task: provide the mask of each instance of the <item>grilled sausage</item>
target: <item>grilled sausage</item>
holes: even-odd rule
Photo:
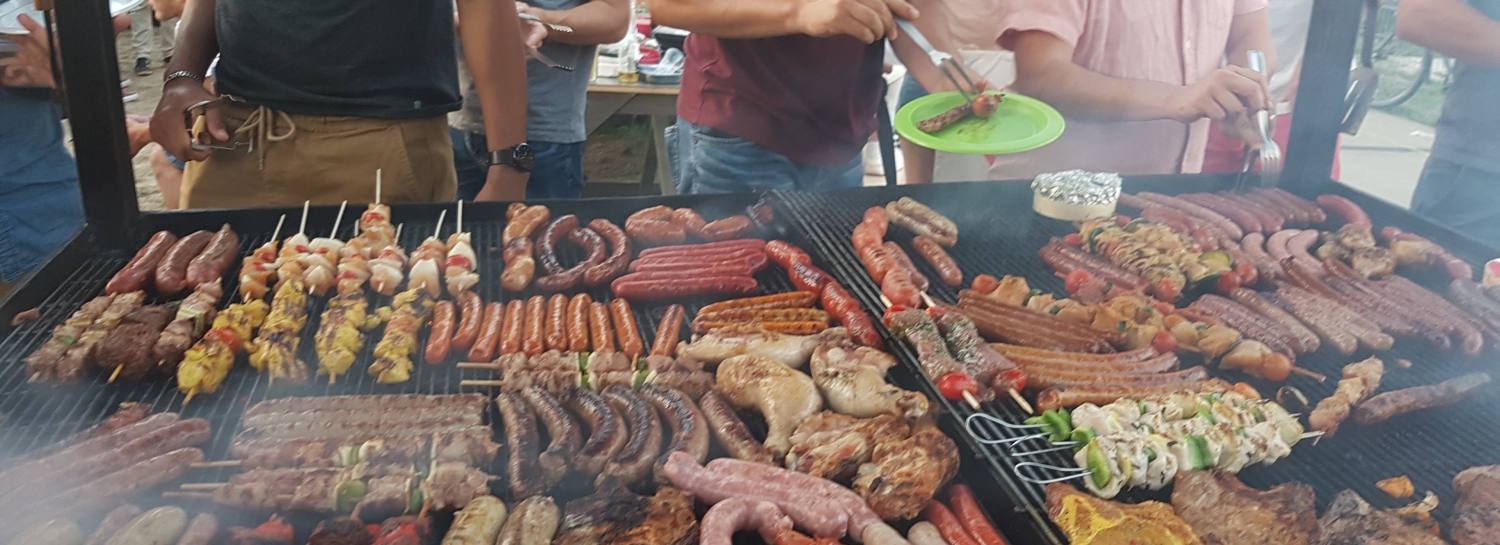
[[[632,254],[632,247],[629,239],[624,230],[606,219],[600,218],[592,220],[588,225],[590,229],[596,232],[607,241],[611,248],[611,253],[602,263],[590,267],[584,271],[584,284],[589,287],[595,287],[603,285],[624,273],[630,262]]]
[[[182,508],[174,506],[165,506],[149,510],[129,523],[108,541],[108,545],[172,545],[181,536],[188,524],[187,514]]]
[[[1321,304],[1310,298],[1310,294],[1288,291],[1288,287],[1284,287],[1275,294],[1263,294],[1264,298],[1288,311],[1305,324],[1308,328],[1317,333],[1322,340],[1332,346],[1341,354],[1350,355],[1357,349],[1360,340],[1339,319],[1327,303]]]
[[[792,282],[800,291],[810,293],[821,293],[824,286],[835,281],[834,277],[823,270],[809,263],[797,262],[791,264],[788,274]],[[921,280],[926,281],[925,276]]]
[[[1273,351],[1292,357],[1309,352],[1308,348],[1303,346],[1297,336],[1279,323],[1238,303],[1214,294],[1205,294],[1190,306],[1222,321],[1227,325],[1241,332],[1245,337],[1260,341],[1265,344]]]
[[[958,229],[952,221],[923,204],[908,197],[903,197],[886,205],[886,210],[891,222],[899,225],[921,236],[926,236],[946,247],[952,247],[957,243]]]
[[[699,237],[708,242],[716,242],[743,238],[748,236],[753,232],[754,226],[749,217],[744,215],[736,215],[708,223],[698,230]]]
[[[1353,415],[1356,421],[1363,425],[1375,424],[1406,413],[1433,408],[1449,406],[1457,403],[1491,381],[1490,375],[1480,372],[1476,372],[1435,384],[1409,388],[1382,393],[1361,402],[1356,408]]]
[[[500,340],[499,355],[521,353],[524,337],[524,326],[527,314],[526,302],[516,299],[507,303],[504,314],[504,318]]]
[[[576,295],[570,300],[566,318],[569,351],[578,352],[585,352],[590,350],[590,343],[591,337],[589,329],[589,312],[592,306],[592,297],[585,293],[581,293]]]
[[[624,226],[625,230],[629,237],[640,244],[653,246],[682,244],[686,239],[687,231],[682,224],[673,221],[673,210],[667,206],[658,205],[635,212],[628,217]]]
[[[451,341],[455,326],[455,305],[450,301],[445,300],[437,302],[433,309],[433,316],[428,341],[424,355],[425,361],[429,364],[436,365],[446,360],[451,349]]]
[[[883,244],[889,254],[894,260],[897,266],[906,271],[912,282],[917,287],[918,291],[926,291],[930,285],[930,281],[916,267],[914,263],[901,246],[893,241],[885,241]]]
[[[775,464],[772,455],[765,449],[764,445],[753,436],[730,404],[717,391],[707,391],[699,400],[699,406],[714,435],[727,452],[734,458],[767,464]]]
[[[197,231],[182,238],[167,251],[157,266],[155,274],[155,287],[158,294],[169,296],[182,292],[187,286],[186,281],[187,267],[190,261],[201,253],[214,235],[207,231]]]
[[[685,311],[681,304],[673,304],[666,309],[658,326],[656,335],[650,355],[670,357],[674,355],[676,347],[680,339],[681,328]]]
[[[651,469],[656,456],[660,452],[663,432],[660,420],[647,403],[628,388],[619,384],[612,384],[604,389],[602,394],[611,406],[624,416],[630,431],[630,437],[621,450],[608,463],[595,485],[612,476],[626,485],[642,481]]]
[[[568,347],[567,324],[566,325],[568,297],[559,293],[551,296],[547,301],[547,306],[545,318],[545,346],[547,350],[567,351]]]
[[[628,433],[624,419],[609,404],[604,398],[590,390],[578,389],[567,399],[566,404],[590,429],[589,436],[579,451],[573,468],[588,475],[600,475],[611,458],[620,452],[628,438]]]
[[[186,272],[186,286],[196,286],[200,284],[213,282],[222,279],[225,273],[238,256],[240,242],[237,234],[232,230],[228,224],[224,224],[220,230],[214,234],[203,250],[189,262]]]
[[[683,227],[689,235],[701,237],[701,231],[707,223],[697,212],[690,208],[678,208],[671,211],[670,217],[672,222]]]
[[[176,545],[209,545],[219,531],[219,523],[216,517],[209,513],[201,513],[192,519]]]
[[[458,296],[456,304],[460,317],[459,324],[451,341],[451,348],[462,351],[469,350],[473,345],[480,332],[484,311],[484,304],[481,298],[471,291],[465,291]]]
[[[670,453],[681,451],[688,453],[700,464],[706,460],[709,444],[709,434],[705,417],[691,399],[679,391],[647,383],[640,388],[639,393],[671,427],[672,441],[656,459],[653,467],[657,482],[661,484],[669,484],[662,473],[662,469]]]
[[[615,336],[610,323],[611,318],[609,309],[604,303],[592,302],[589,309],[589,329],[591,333],[591,342],[594,352],[607,352],[616,350]]]
[[[525,316],[523,324],[523,331],[522,352],[529,356],[538,356],[546,350],[545,336],[546,300],[543,296],[537,295],[530,298],[525,305]]]
[[[700,257],[711,257],[745,250],[766,251],[777,241],[768,242],[757,239],[741,239],[735,240],[701,244],[665,246],[643,249],[637,259],[647,260],[665,258]]]
[[[83,545],[106,545],[109,539],[121,530],[131,521],[141,515],[144,511],[139,507],[129,504],[125,504],[110,511],[100,523],[97,529]]]
[[[1096,371],[1068,371],[1049,366],[1024,366],[1027,378],[1027,389],[1040,390],[1056,387],[1109,385],[1123,387],[1157,386],[1161,385],[1197,383],[1208,379],[1207,370],[1200,366],[1173,372],[1136,374],[1116,373],[1108,373]]]
[[[787,308],[811,308],[819,300],[819,294],[799,291],[790,292],[761,296],[727,300],[706,305],[700,309],[699,314],[731,310],[782,309]]]
[[[542,471],[538,468],[539,445],[538,432],[533,412],[520,394],[512,392],[500,392],[496,397],[496,403],[503,421],[508,451],[507,467],[509,476],[509,487],[513,498],[520,499],[542,494],[546,489]]]
[[[550,545],[560,522],[560,511],[551,497],[534,496],[519,503],[502,528],[495,545]]]
[[[550,275],[557,275],[562,273],[565,269],[559,261],[556,251],[557,246],[564,237],[579,226],[579,219],[574,215],[569,214],[557,218],[550,223],[537,240],[537,247],[538,255],[543,271]]]
[[[507,510],[504,502],[493,496],[486,495],[472,499],[455,516],[448,532],[444,535],[441,545],[492,545],[496,543],[502,527],[507,519]]]
[[[1138,398],[1182,392],[1202,393],[1230,391],[1233,385],[1219,379],[1210,379],[1201,382],[1143,386],[1125,386],[1103,385],[1075,386],[1052,388],[1041,391],[1037,396],[1035,409],[1041,411],[1075,407],[1086,403],[1107,404],[1123,398]]]
[[[469,361],[478,362],[484,362],[489,361],[494,357],[496,349],[500,342],[505,316],[505,305],[499,302],[491,302],[485,306],[482,329],[480,333],[468,354]]]
[[[848,331],[852,339],[861,345],[880,349],[883,345],[881,337],[870,318],[861,308],[858,302],[844,288],[841,284],[834,282],[826,285],[821,295],[822,306],[828,312]]]
[[[1345,197],[1331,194],[1325,194],[1317,197],[1315,201],[1318,206],[1327,212],[1341,217],[1346,223],[1361,226],[1367,234],[1373,229],[1373,222],[1361,207]]]
[[[954,260],[943,248],[940,244],[927,237],[919,236],[912,239],[912,247],[934,270],[938,271],[939,276],[945,285],[952,287],[962,286],[963,276],[962,271]]]
[[[1135,196],[1177,210],[1222,230],[1236,240],[1243,238],[1245,232],[1231,220],[1209,209],[1175,197],[1151,192],[1139,192]]]
[[[178,241],[178,236],[166,230],[155,233],[146,244],[142,246],[131,260],[109,280],[104,293],[111,295],[133,292],[144,288],[147,280],[152,278],[161,260]]]
[[[626,298],[617,298],[610,302],[609,307],[613,319],[614,329],[618,338],[620,350],[627,356],[633,359],[644,354],[644,343],[629,302]]]
[[[1307,353],[1316,352],[1321,345],[1318,335],[1311,330],[1294,316],[1262,297],[1254,291],[1246,288],[1237,288],[1229,294],[1234,300],[1256,312],[1278,323],[1293,335]]]
[[[533,386],[522,390],[522,394],[546,427],[550,441],[547,449],[539,455],[538,461],[543,473],[543,477],[549,488],[561,480],[569,470],[569,461],[576,457],[582,447],[583,439],[578,425],[567,413],[560,402],[549,393],[540,387]]]

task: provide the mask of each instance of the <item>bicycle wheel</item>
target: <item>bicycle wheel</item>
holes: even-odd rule
[[[1377,14],[1374,36],[1364,37],[1373,42],[1373,67],[1380,75],[1371,106],[1378,108],[1392,108],[1404,103],[1413,97],[1430,77],[1433,61],[1433,53],[1429,50],[1401,39],[1395,35],[1395,19],[1397,6],[1393,3],[1381,7]]]

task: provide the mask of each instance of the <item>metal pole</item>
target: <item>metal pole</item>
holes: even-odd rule
[[[1288,190],[1307,192],[1329,180],[1338,136],[1346,109],[1345,103],[1351,65],[1364,0],[1315,0],[1295,104],[1295,113],[1287,147],[1286,165],[1280,179]]]
[[[55,15],[65,94],[86,217],[102,245],[117,247],[133,246],[137,241],[140,218],[121,98],[113,25],[107,0],[62,0],[56,3]]]

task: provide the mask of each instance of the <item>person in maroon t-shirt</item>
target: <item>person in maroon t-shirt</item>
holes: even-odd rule
[[[930,90],[941,91],[951,88],[920,49],[897,35],[895,16],[918,22],[918,11],[904,0],[646,0],[655,23],[692,31],[686,43],[687,60],[678,101],[678,122],[667,134],[675,184],[682,193],[719,193],[749,191],[753,188],[820,190],[860,186],[863,175],[860,152],[875,129],[875,109],[882,106],[883,38],[890,39],[898,56]],[[938,29],[921,28],[930,37],[941,33]]]

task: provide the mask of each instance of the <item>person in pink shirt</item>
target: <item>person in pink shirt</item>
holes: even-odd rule
[[[1067,129],[1056,142],[1032,151],[996,157],[989,174],[996,179],[1027,179],[1041,173],[1072,169],[1114,172],[1128,175],[1197,173],[1203,164],[1205,144],[1214,125],[1249,142],[1260,142],[1252,123],[1254,111],[1273,108],[1265,77],[1245,67],[1247,50],[1264,50],[1273,69],[1274,55],[1266,13],[1267,0],[1009,0],[1001,4],[998,45],[1015,53],[1016,81],[1010,86],[1014,91],[1043,100],[1057,108],[1067,120]]]

